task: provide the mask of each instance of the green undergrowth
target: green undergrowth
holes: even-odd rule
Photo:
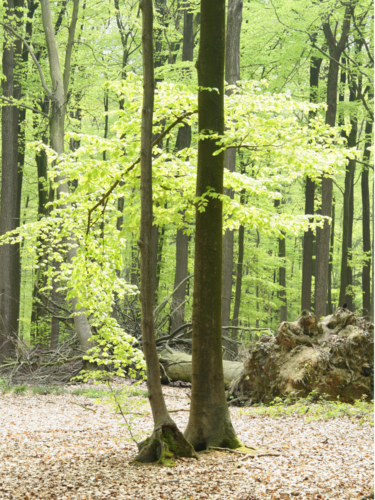
[[[327,395],[323,395],[313,392],[306,398],[297,399],[289,398],[276,398],[268,405],[262,404],[258,406],[247,409],[240,409],[239,414],[253,417],[260,416],[267,416],[272,418],[293,417],[304,417],[306,421],[325,420],[347,417],[360,424],[367,424],[374,425],[374,401],[367,402],[365,396],[351,404],[342,402],[339,398],[335,401],[329,401]]]
[[[84,396],[88,398],[98,399],[107,398],[110,394],[114,393],[117,395],[121,395],[125,391],[128,397],[135,397],[140,396],[147,399],[148,394],[147,390],[145,390],[135,387],[129,387],[131,388],[112,389],[112,390],[108,389],[94,388],[82,388],[74,389],[70,394]]]

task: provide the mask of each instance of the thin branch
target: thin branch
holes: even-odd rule
[[[21,101],[13,99],[9,99],[3,96],[0,96],[1,99],[13,105],[20,106],[18,107],[23,107],[32,111],[36,113],[38,113],[48,118],[49,118],[49,115],[35,108],[33,108],[27,105],[22,103]]]
[[[25,38],[20,35],[12,28],[8,25],[2,22],[0,22],[0,26],[1,25],[6,29],[11,32],[14,36],[23,41],[23,42],[25,46],[29,52],[33,60],[37,67],[39,74],[41,80],[42,86],[50,99],[53,97],[53,94],[47,86],[45,82],[45,81],[42,69],[34,53],[25,39]]]

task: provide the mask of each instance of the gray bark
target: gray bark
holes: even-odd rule
[[[51,147],[59,155],[64,154],[65,111],[68,88],[70,76],[70,60],[76,24],[78,16],[79,0],[74,0],[73,14],[69,31],[68,45],[66,50],[64,76],[62,74],[60,65],[57,45],[53,26],[49,0],[41,0],[42,18],[49,58],[50,72],[52,83],[52,114],[50,122],[50,131]],[[91,334],[90,326],[84,310],[77,310],[76,306],[79,299],[75,298],[72,301],[72,307],[74,312],[80,312],[80,315],[74,317],[74,323],[81,349],[86,352],[93,345],[89,341]],[[58,197],[69,192],[68,184],[62,176],[55,179],[59,184],[57,191]],[[72,241],[73,246],[68,253],[68,262],[72,263],[77,254],[77,250]]]

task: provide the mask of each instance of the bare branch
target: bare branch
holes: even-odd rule
[[[50,99],[52,98],[53,94],[47,86],[44,77],[42,69],[34,53],[29,45],[25,39],[25,38],[20,35],[10,26],[2,22],[0,22],[0,26],[1,25],[7,30],[11,32],[14,36],[23,41],[25,47],[26,47],[30,54],[34,62],[37,67],[40,78],[42,85],[42,86]]]

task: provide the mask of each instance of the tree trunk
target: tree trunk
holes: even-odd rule
[[[375,212],[375,171],[373,168],[372,187],[372,238],[371,257],[373,262],[371,276],[371,309],[370,320],[375,323],[375,264],[374,266],[375,260],[375,216],[374,218]]]
[[[345,178],[345,186],[343,204],[343,222],[342,245],[340,283],[339,305],[343,305],[349,299],[348,309],[352,311],[352,298],[351,293],[347,294],[347,286],[351,284],[348,280],[351,276],[351,272],[348,273],[349,248],[351,248],[351,232],[353,219],[350,215],[351,207],[353,211],[353,184],[354,180],[355,160],[350,159],[348,163]],[[351,121],[351,129],[348,140],[348,147],[353,148],[356,146],[358,125],[357,117],[354,117]],[[356,99],[356,95],[351,87],[349,101],[353,103]]]
[[[278,255],[280,263],[279,266],[279,291],[278,296],[282,303],[280,307],[279,315],[279,319],[280,323],[287,320],[287,310],[286,287],[286,266],[285,261],[286,255],[286,251],[285,232],[283,238],[279,237],[278,240]],[[277,210],[280,206],[280,200],[278,199],[274,201],[274,205]]]
[[[347,288],[349,288],[346,293],[345,300],[347,302],[348,306],[347,306],[350,311],[354,311],[354,298],[355,298],[353,286],[354,285],[353,280],[352,258],[353,236],[354,209],[354,181],[356,162],[354,162],[354,167],[352,171],[352,182],[351,180],[352,187],[349,200],[349,212],[348,235],[348,254],[347,277]]]
[[[332,220],[331,224],[330,247],[329,267],[328,282],[328,306],[329,314],[333,314],[332,293],[332,278],[333,264],[334,242],[335,220],[335,200],[333,196],[332,210],[332,214],[331,216]]]
[[[50,131],[51,147],[59,155],[64,154],[64,136],[65,108],[70,76],[70,64],[71,52],[73,45],[76,24],[78,17],[79,0],[74,0],[73,11],[65,57],[64,77],[61,71],[57,46],[53,25],[49,0],[41,0],[42,18],[49,59],[50,71],[53,93],[51,97],[51,101],[52,113],[50,121]],[[79,310],[80,314],[74,317],[74,323],[81,349],[85,352],[92,347],[92,343],[90,343],[91,331],[89,323],[84,310]],[[59,184],[57,190],[58,197],[69,192],[68,185],[64,178],[59,176],[55,179]],[[74,246],[68,253],[68,262],[71,263],[78,253]],[[72,301],[73,311],[77,312],[77,307],[78,299],[73,297]]]
[[[362,209],[363,215],[362,220],[363,250],[366,259],[362,269],[362,278],[363,300],[362,304],[363,310],[363,315],[367,315],[371,318],[373,318],[373,311],[371,307],[371,290],[370,286],[371,280],[371,241],[370,218],[370,204],[369,181],[369,168],[364,165],[362,172],[361,184],[362,196]],[[365,133],[366,137],[363,157],[363,161],[367,163],[370,159],[370,152],[368,149],[372,143],[372,123],[369,119],[366,123]]]
[[[142,0],[140,7],[142,11],[143,85],[142,125],[141,134],[141,221],[139,245],[141,254],[141,316],[143,347],[147,368],[147,382],[148,392],[154,423],[154,431],[151,437],[139,444],[139,453],[137,460],[144,462],[158,461],[167,465],[170,461],[170,452],[183,456],[194,456],[194,451],[190,444],[185,440],[167,411],[161,387],[159,362],[155,341],[153,307],[154,301],[152,275],[152,254],[153,250],[152,237],[153,213],[152,188],[152,132],[154,97],[154,68],[153,45],[153,7],[152,0]]]
[[[19,111],[16,106],[4,105],[2,109],[2,163],[1,186],[0,225],[0,236],[19,227],[21,190],[18,168],[18,127]],[[20,262],[19,243],[15,244],[0,245],[0,359],[9,356],[13,351],[13,346],[6,337],[17,337],[18,331],[20,293]],[[3,96],[9,99],[19,100],[21,93],[21,87],[17,77],[16,67],[17,63],[16,59],[22,52],[21,40],[12,41],[5,29],[4,37],[2,65],[4,78],[2,82],[2,88]],[[21,16],[17,9],[23,7],[23,0],[7,0],[5,3],[6,13],[9,17],[14,15]]]
[[[193,323],[193,343],[192,347],[193,367],[190,416],[185,435],[197,451],[211,446],[220,446],[234,448],[241,446],[231,423],[225,395],[223,374],[222,345],[222,200],[209,197],[207,206],[203,212],[196,210],[195,263],[194,278]],[[201,0],[201,27],[199,53],[196,65],[198,72],[198,105],[199,113],[198,126],[199,132],[210,130],[221,135],[224,131],[224,70],[225,48],[225,0]],[[202,196],[210,185],[218,195],[223,193],[224,153],[212,156],[219,147],[214,139],[207,138],[198,142],[197,196]],[[218,94],[201,88],[218,88]]]
[[[243,2],[242,0],[229,0],[228,4],[227,21],[226,46],[225,71],[225,79],[228,84],[235,85],[240,78],[240,35],[241,31]],[[233,272],[233,252],[234,234],[233,230],[226,229],[223,239],[223,277],[222,314],[222,325],[227,326],[229,325],[232,296]],[[236,149],[230,149],[225,152],[224,161],[224,167],[231,172],[235,172],[236,158]],[[234,195],[232,189],[224,188],[224,194],[229,195],[232,200]],[[230,95],[232,91],[228,89],[227,93]]]
[[[312,229],[310,229],[304,233],[303,244],[302,282],[301,310],[311,310],[312,279],[313,271],[313,249],[314,233]],[[319,81],[319,77],[322,58],[311,57],[310,62],[310,102],[317,102],[318,98],[317,93]],[[305,196],[305,215],[314,215],[315,182],[310,179],[307,175],[306,179]],[[311,113],[309,118],[312,119],[315,113]]]
[[[188,250],[189,236],[184,233],[184,228],[177,229],[176,242],[176,265],[174,283],[174,290],[188,275]],[[183,43],[182,52],[182,61],[192,61],[194,48],[193,27],[193,13],[189,12],[189,2],[185,2],[184,19]],[[172,311],[176,311],[172,315],[171,329],[174,331],[184,324],[184,303],[185,299],[187,282],[185,281],[177,290],[174,294],[172,302]],[[185,123],[184,126],[179,128],[176,144],[177,152],[190,147],[191,141],[191,127]]]
[[[341,55],[346,45],[350,28],[350,9],[346,6],[345,15],[342,27],[340,40],[337,43],[330,27],[329,20],[323,24],[323,28],[330,55],[329,67],[327,85],[327,100],[326,123],[332,127],[336,124],[337,95],[339,64]],[[323,228],[317,228],[317,238],[316,247],[317,251],[316,260],[315,293],[315,315],[319,318],[326,315],[326,310],[328,278],[330,236],[330,223],[325,219]],[[324,177],[322,180],[322,204],[321,211],[323,216],[331,217],[333,184],[331,178]]]
[[[284,234],[284,238],[279,238],[279,246],[278,253],[279,259],[282,259],[282,263],[279,268],[279,282],[280,290],[279,297],[283,304],[280,307],[280,322],[287,321],[287,309],[286,286],[286,265],[285,261],[286,255],[286,240]]]
[[[242,224],[239,229],[238,242],[238,258],[236,279],[235,302],[232,323],[233,326],[238,326],[240,307],[241,300],[242,282],[243,267],[244,247],[244,237],[245,229]]]

